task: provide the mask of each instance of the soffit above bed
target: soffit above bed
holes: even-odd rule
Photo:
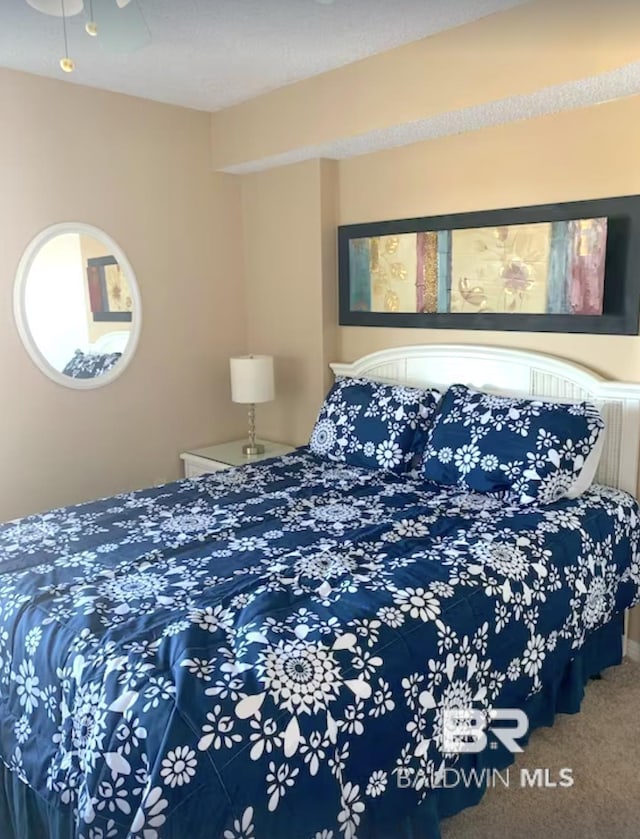
[[[212,115],[212,159],[214,169],[240,175],[315,158],[342,159],[491,126],[597,104],[640,93],[640,4],[631,4],[626,0],[582,0],[533,0],[494,15],[280,89]]]
[[[640,94],[640,61],[605,73],[549,87],[527,94],[517,95],[424,118],[369,131],[350,137],[341,137],[322,143],[298,147],[282,153],[249,160],[221,167],[220,171],[239,175],[263,171],[280,166],[321,158],[341,160],[421,142],[573,109],[586,107],[621,98]]]

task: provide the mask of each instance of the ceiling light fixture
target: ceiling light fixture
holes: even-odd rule
[[[72,73],[75,69],[75,63],[69,56],[67,32],[65,8],[65,0],[60,0],[61,6],[61,13],[63,26],[65,53],[64,57],[60,61],[60,68],[66,73]]]
[[[75,61],[69,56],[68,37],[68,22],[72,17],[85,13],[85,32],[94,39],[98,36],[103,47],[108,51],[120,53],[132,52],[145,46],[151,42],[151,33],[147,25],[138,0],[25,0],[26,3],[38,12],[55,17],[62,18],[64,41],[64,57],[59,60],[60,67],[66,74],[75,71]]]
[[[93,37],[97,36],[98,32],[98,28],[95,19],[93,11],[93,0],[89,0],[89,19],[85,25],[85,29],[88,34]]]

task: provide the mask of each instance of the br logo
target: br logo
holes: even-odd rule
[[[471,708],[448,708],[443,711],[443,739],[441,749],[442,753],[478,753],[486,748],[488,731],[512,753],[523,752],[522,748],[517,741],[527,734],[529,726],[528,716],[520,709],[493,709],[487,712]],[[504,727],[507,722],[512,724]]]

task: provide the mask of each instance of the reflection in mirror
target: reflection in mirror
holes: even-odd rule
[[[51,227],[34,240],[25,253],[17,276],[15,308],[19,330],[27,349],[38,366],[54,380],[72,387],[94,387],[112,380],[121,372],[135,349],[140,324],[139,297],[131,267],[117,245],[100,231],[85,225],[64,224]]]

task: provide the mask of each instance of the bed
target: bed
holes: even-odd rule
[[[304,447],[285,457],[7,523],[0,528],[0,830],[2,839],[160,837],[223,839],[384,839],[398,836],[437,839],[440,820],[480,800],[484,785],[447,787],[440,782],[447,768],[502,768],[513,758],[497,739],[485,751],[451,752],[444,709],[524,709],[531,728],[552,723],[555,712],[577,712],[587,678],[621,661],[624,612],[640,600],[639,525],[636,492],[640,387],[603,381],[587,371],[542,355],[475,347],[404,347],[333,367],[337,376],[444,389],[454,381],[518,396],[595,401],[608,425],[596,483],[575,498],[525,506],[505,496],[428,483],[417,469],[398,474],[329,460]]]

